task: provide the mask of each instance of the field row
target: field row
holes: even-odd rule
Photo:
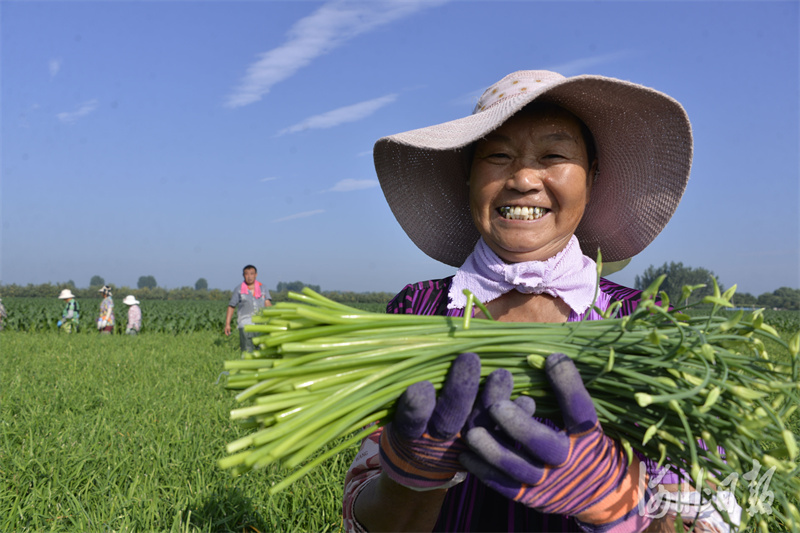
[[[266,491],[286,474],[276,466],[236,478],[216,465],[226,454],[224,446],[245,433],[228,415],[237,402],[218,380],[225,359],[238,359],[238,342],[206,332],[178,336],[156,333],[142,336],[113,338],[96,335],[62,335],[54,333],[2,332],[3,354],[0,379],[3,383],[0,422],[0,531],[238,531],[336,531],[340,527],[342,489],[345,472],[356,450],[348,450],[284,492],[271,497]]]
[[[227,303],[219,301],[169,301],[153,300],[140,303],[143,317],[141,332],[176,333],[185,333],[201,331],[223,331]],[[42,298],[8,298],[3,300],[7,314],[4,329],[14,331],[38,332],[57,331],[57,323],[60,319],[64,304],[58,300]],[[80,329],[84,332],[95,332],[95,319],[99,316],[100,300],[80,300]],[[124,333],[127,323],[128,306],[121,303],[121,299],[115,303],[115,332]]]
[[[174,334],[204,331],[222,332],[228,302],[200,300],[144,300],[140,305],[143,314],[142,333],[169,333]],[[57,300],[48,298],[4,298],[3,302],[9,315],[4,322],[4,329],[12,331],[38,332],[57,331],[57,323],[61,316],[63,303]],[[800,311],[764,311],[765,321],[780,331],[793,332],[800,330]],[[94,324],[99,312],[100,299],[81,301],[81,332],[95,332]],[[115,333],[124,333],[127,322],[127,306],[120,302],[115,304]],[[347,304],[368,311],[382,313],[385,309],[385,303],[351,303]],[[704,314],[706,310],[696,309],[691,312]]]
[[[227,302],[200,300],[145,300],[140,303],[143,318],[141,333],[169,333],[174,334],[204,331],[222,332],[226,314]],[[4,322],[4,329],[10,331],[35,332],[58,331],[57,323],[60,319],[64,304],[59,300],[47,298],[4,298],[3,303],[8,315]],[[80,332],[95,332],[95,321],[99,314],[100,299],[80,301]],[[126,328],[128,307],[119,300],[115,302],[115,333],[124,333]],[[380,313],[385,310],[385,304],[356,304],[360,308]]]

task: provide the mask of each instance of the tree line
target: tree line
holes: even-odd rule
[[[694,303],[714,293],[712,278],[717,281],[721,291],[725,290],[717,275],[711,271],[704,268],[694,268],[685,266],[680,262],[670,262],[658,267],[652,265],[647,268],[641,276],[635,276],[634,289],[642,290],[646,288],[662,274],[667,276],[659,289],[665,292],[673,305],[680,302],[684,285],[696,286],[703,285],[705,287],[698,287],[691,295],[686,303]],[[747,292],[736,292],[731,301],[738,307],[760,307],[772,309],[800,310],[800,289],[785,287],[781,287],[770,293],[766,293],[756,296]]]
[[[670,262],[658,267],[651,265],[642,274],[635,277],[634,289],[644,290],[663,273],[667,276],[660,289],[668,295],[670,302],[674,304],[680,302],[683,285],[700,286],[692,294],[687,303],[694,303],[713,293],[712,278],[717,280],[721,291],[725,290],[717,275],[708,269],[685,266],[680,262]],[[130,294],[140,300],[230,300],[231,290],[209,289],[205,278],[199,278],[193,287],[188,286],[172,289],[158,287],[154,276],[140,276],[136,288],[109,284],[113,292],[120,296]],[[99,298],[98,289],[106,284],[102,276],[92,276],[89,288],[78,288],[72,280],[56,284],[0,285],[0,297],[55,297],[63,289],[68,288],[79,298]],[[281,281],[270,292],[274,302],[285,301],[289,291],[299,292],[307,287],[335,301],[347,304],[364,303],[388,303],[395,293],[379,292],[324,291],[319,286],[297,281],[287,282]],[[762,307],[772,309],[800,310],[800,289],[782,287],[774,291],[756,296],[746,292],[737,292],[733,298],[734,304],[741,307]]]

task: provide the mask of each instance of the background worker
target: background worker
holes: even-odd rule
[[[257,279],[257,268],[252,265],[246,265],[243,270],[243,282],[234,289],[226,314],[224,333],[228,337],[231,333],[230,323],[235,309],[237,316],[237,324],[239,332],[241,350],[251,352],[255,349],[252,340],[256,333],[248,333],[244,331],[244,326],[252,323],[252,316],[262,308],[272,306],[270,292]]]
[[[77,332],[79,323],[79,305],[70,289],[63,289],[60,293],[58,297],[61,300],[65,300],[66,304],[62,312],[62,319],[57,322],[57,326],[65,333]]]
[[[98,331],[102,334],[109,334],[113,333],[115,318],[113,310],[114,305],[110,286],[104,285],[99,291],[103,297],[100,307],[100,314],[97,320],[97,325]]]
[[[134,335],[138,334],[141,328],[141,323],[142,317],[141,310],[139,306],[139,301],[132,295],[128,295],[123,299],[123,303],[129,306],[128,311],[128,319],[126,329],[126,334],[130,335]]]

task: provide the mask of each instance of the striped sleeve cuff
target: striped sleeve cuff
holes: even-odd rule
[[[652,518],[647,511],[649,503],[653,496],[647,485],[646,467],[635,456],[629,465],[627,474],[622,485],[613,492],[585,511],[580,513],[581,518],[575,517],[577,523],[585,531],[589,533],[632,533],[644,531],[650,523]]]

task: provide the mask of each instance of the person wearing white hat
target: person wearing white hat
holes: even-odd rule
[[[429,256],[458,269],[453,277],[410,284],[390,302],[386,312],[462,316],[467,302],[462,290],[469,289],[498,321],[557,322],[603,319],[592,307],[598,282],[595,259],[601,249],[604,261],[623,263],[643,250],[662,230],[676,210],[689,178],[693,148],[690,122],[681,104],[661,92],[625,81],[596,75],[568,77],[549,71],[517,71],[503,78],[482,94],[471,116],[378,139],[373,152],[377,175],[391,210],[410,239]],[[455,361],[438,397],[429,382],[412,384],[398,401],[393,421],[364,440],[344,482],[343,523],[346,531],[552,531],[631,532],[673,525],[675,513],[657,516],[644,512],[652,498],[651,486],[641,481],[659,472],[657,462],[635,454],[629,460],[621,444],[603,433],[591,400],[573,363],[561,353],[547,358],[546,371],[562,410],[563,426],[532,416],[535,406],[523,398],[510,403],[511,377],[505,369],[492,372],[479,396],[480,360],[475,354],[464,354]],[[641,293],[602,278],[595,305],[603,311],[616,301],[621,315],[632,313]],[[697,520],[697,529],[722,531],[728,528],[717,512]],[[671,491],[683,490],[672,472],[660,481]]]
[[[123,304],[129,305],[128,314],[128,319],[126,329],[126,334],[131,335],[137,335],[141,328],[142,315],[139,305],[140,302],[132,295],[127,295],[123,300]]]
[[[113,311],[114,306],[111,289],[109,286],[105,285],[98,290],[104,296],[100,306],[100,313],[96,322],[98,331],[102,334],[109,334],[113,333],[115,320],[115,316]]]
[[[70,333],[77,332],[79,327],[80,307],[78,302],[70,289],[64,289],[59,293],[58,299],[67,301],[62,312],[62,318],[57,322],[57,326],[65,333]]]

